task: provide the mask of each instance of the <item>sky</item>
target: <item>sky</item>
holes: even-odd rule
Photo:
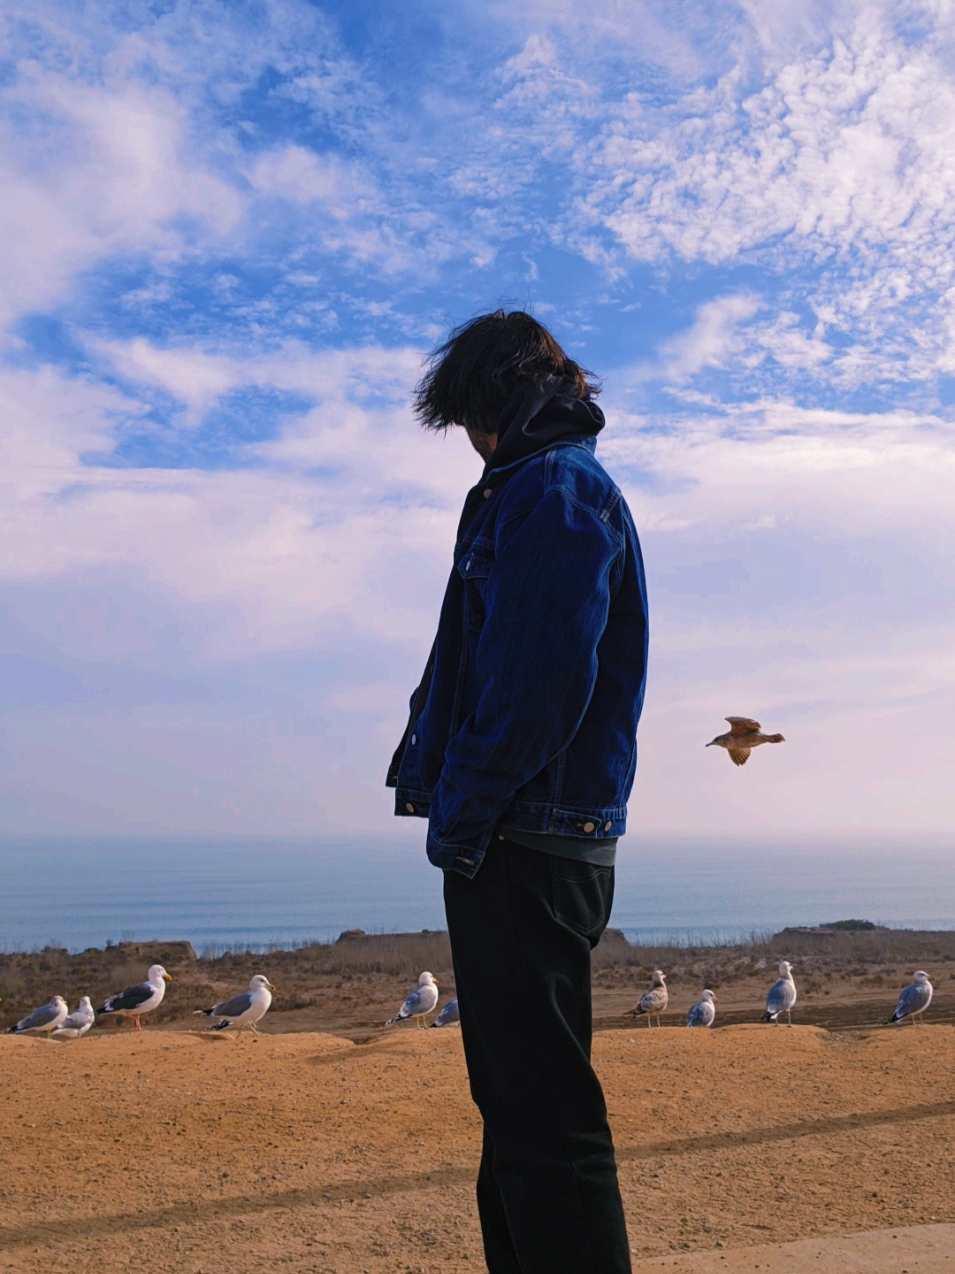
[[[498,305],[531,309],[602,382],[607,424],[597,451],[632,507],[647,563],[652,657],[630,820],[632,832],[757,836],[951,832],[955,813],[955,565],[955,13],[950,1],[632,0],[406,3],[209,0],[3,0],[0,23],[0,833],[323,837],[355,832],[421,839],[421,825],[395,824],[383,777],[434,632],[462,498],[481,468],[462,434],[424,435],[408,408],[423,359],[453,325]],[[751,715],[787,739],[738,770],[706,744],[729,714]]]

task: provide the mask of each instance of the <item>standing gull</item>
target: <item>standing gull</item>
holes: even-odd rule
[[[652,973],[653,987],[642,995],[635,1009],[630,1012],[634,1016],[647,1015],[648,1029],[652,1025],[651,1018],[655,1016],[657,1020],[657,1026],[660,1027],[660,1016],[666,1010],[668,1002],[668,994],[665,982],[665,976],[659,968]]]
[[[93,1024],[95,1016],[89,995],[82,997],[76,1010],[67,1016],[60,1026],[53,1031],[52,1039],[77,1039],[89,1031]]]
[[[68,1015],[68,1006],[61,996],[55,995],[48,1004],[39,1007],[12,1027],[7,1028],[6,1034],[21,1034],[40,1035],[51,1032],[59,1026]]]
[[[111,1014],[128,1015],[132,1017],[137,1030],[142,1031],[140,1016],[159,1007],[164,997],[166,983],[173,980],[162,966],[157,964],[149,968],[146,981],[107,998],[102,1006],[97,1012],[102,1015]]]
[[[921,1016],[930,1004],[933,994],[933,987],[926,972],[922,970],[915,971],[913,982],[900,993],[895,1011],[885,1024],[900,1023],[908,1017],[912,1019],[913,1025],[920,1025]]]
[[[748,718],[731,716],[724,719],[731,725],[730,731],[714,738],[706,747],[717,746],[725,748],[734,764],[738,766],[744,765],[748,759],[751,749],[765,743],[777,743],[786,741],[781,734],[765,735],[761,732],[760,723]]]
[[[395,1018],[385,1024],[389,1026],[414,1016],[420,1029],[424,1024],[424,1019],[436,1006],[439,996],[438,985],[430,972],[425,971],[420,974],[417,987],[409,993]]]
[[[440,1028],[460,1022],[460,1017],[457,997],[446,1003],[436,1019],[430,1024],[432,1028]]]
[[[690,1008],[687,1018],[687,1027],[711,1027],[715,1020],[716,1012],[715,1005],[717,998],[711,990],[706,989],[701,992],[700,1001]]]
[[[270,1006],[275,988],[264,975],[255,975],[251,980],[248,991],[237,995],[226,1001],[218,1003],[209,1009],[195,1011],[195,1015],[215,1016],[224,1019],[207,1029],[217,1031],[227,1029],[232,1026],[238,1027],[236,1042],[244,1026],[249,1025],[254,1035],[258,1034],[256,1023],[262,1019]]]
[[[797,991],[792,975],[792,965],[786,961],[781,961],[778,967],[781,977],[773,984],[767,996],[766,1010],[761,1020],[776,1023],[780,1014],[786,1012],[788,1024],[791,1028],[791,1011],[797,1001]]]

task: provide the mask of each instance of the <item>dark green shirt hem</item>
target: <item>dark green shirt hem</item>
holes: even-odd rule
[[[552,855],[602,866],[614,866],[618,837],[597,839],[519,831],[502,826],[498,829],[509,840],[519,845]]]

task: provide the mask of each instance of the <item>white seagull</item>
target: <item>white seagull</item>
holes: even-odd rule
[[[55,995],[49,1003],[39,1007],[22,1019],[14,1026],[8,1027],[5,1033],[10,1034],[21,1034],[40,1035],[51,1032],[59,1026],[68,1015],[68,1006],[65,1000],[59,995]]]
[[[248,991],[236,995],[227,1001],[218,1003],[209,1009],[195,1011],[195,1015],[213,1016],[225,1019],[207,1028],[215,1031],[224,1030],[234,1026],[239,1027],[236,1036],[237,1041],[243,1027],[249,1025],[254,1035],[258,1034],[256,1023],[262,1019],[270,1006],[275,988],[264,975],[258,974],[251,979]]]
[[[441,1028],[460,1022],[460,1017],[457,997],[446,1003],[437,1017],[430,1025],[433,1028]]]
[[[95,1015],[89,995],[82,997],[76,1010],[67,1016],[60,1026],[53,1031],[52,1038],[59,1039],[75,1039],[79,1038],[90,1030],[95,1019]]]
[[[786,1012],[789,1027],[791,1027],[791,1010],[795,1006],[797,998],[796,988],[792,975],[792,965],[786,961],[781,961],[778,967],[781,976],[771,987],[767,996],[766,1010],[761,1020],[776,1023],[780,1014]]]
[[[921,1016],[929,1006],[933,995],[933,987],[926,972],[922,970],[915,971],[913,982],[900,993],[895,1011],[885,1024],[900,1023],[908,1017],[912,1019],[913,1025],[920,1025]]]
[[[167,982],[171,982],[172,978],[161,965],[156,964],[149,968],[145,982],[126,989],[107,998],[101,1008],[96,1011],[101,1015],[114,1014],[131,1016],[137,1030],[141,1031],[141,1015],[157,1008],[163,1000]]]
[[[666,1010],[668,1002],[668,993],[665,983],[665,976],[659,968],[652,973],[653,987],[642,995],[631,1015],[636,1016],[647,1015],[648,1023],[648,1029],[651,1025],[651,1019],[654,1015],[657,1020],[657,1026],[660,1027],[660,1016]]]
[[[743,766],[748,759],[751,749],[765,743],[777,743],[786,741],[781,734],[764,735],[758,722],[747,718],[732,716],[724,719],[731,725],[730,731],[715,738],[705,746],[718,746],[727,749],[730,758],[736,766]]]
[[[397,1015],[385,1024],[389,1026],[414,1016],[419,1027],[424,1026],[424,1018],[436,1007],[439,996],[438,985],[430,972],[425,971],[420,974],[417,987],[409,993]]]
[[[715,1005],[717,998],[711,990],[706,989],[701,992],[700,1001],[690,1008],[687,1018],[687,1027],[711,1027],[715,1020],[716,1012]]]

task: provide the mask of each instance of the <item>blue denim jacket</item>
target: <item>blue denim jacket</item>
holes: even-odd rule
[[[636,531],[623,496],[594,456],[594,438],[572,438],[488,474],[480,485],[484,499],[457,542],[435,642],[421,684],[412,696],[410,720],[386,781],[396,788],[395,814],[430,818],[427,851],[433,865],[474,876],[498,823],[517,830],[596,839],[623,835],[636,762],[636,732],[644,697],[648,633],[644,570]]]

